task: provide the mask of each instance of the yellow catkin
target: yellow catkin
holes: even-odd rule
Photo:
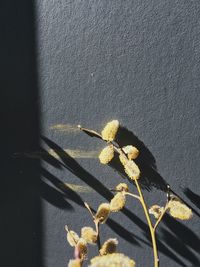
[[[98,219],[100,223],[105,223],[109,215],[110,211],[110,204],[106,203],[102,203],[98,208],[97,212],[95,216],[96,219]]]
[[[131,145],[127,145],[129,146],[126,146],[122,148],[123,150],[127,155],[129,160],[135,159],[137,158],[139,154],[139,150],[135,147]]]
[[[114,150],[113,145],[108,145],[110,146],[105,147],[101,152],[99,155],[99,159],[102,164],[107,164],[113,159],[114,155]]]
[[[131,259],[123,254],[119,253],[114,253],[112,254],[106,254],[108,255],[93,257],[95,258],[91,259],[91,265],[88,267],[135,267],[135,261]]]
[[[129,160],[124,166],[125,171],[128,176],[133,180],[135,179],[139,179],[140,175],[140,171],[139,168],[134,161]]]
[[[80,238],[76,246],[77,249],[79,253],[81,259],[85,259],[87,255],[87,243],[85,239],[81,238]]]
[[[177,198],[169,201],[168,205],[169,213],[172,217],[182,220],[189,220],[192,216],[192,210],[186,205],[182,202],[181,201],[181,200]]]
[[[121,183],[117,185],[115,189],[118,191],[123,191],[128,192],[129,190],[128,185],[125,183]]]
[[[101,248],[99,252],[100,254],[101,255],[105,255],[115,253],[117,248],[118,242],[119,241],[115,238],[116,239],[109,239],[106,241],[104,243]]]
[[[72,247],[76,246],[77,243],[79,239],[79,237],[77,233],[71,230],[67,232],[67,240],[71,247],[72,245]]]
[[[81,267],[81,260],[79,259],[71,259],[68,264],[68,267]]]
[[[153,205],[149,210],[149,214],[151,214],[157,219],[160,217],[164,210],[164,207],[160,207],[159,205]]]
[[[129,161],[126,156],[122,153],[119,155],[119,159],[122,165],[125,166],[128,162]]]
[[[81,230],[81,237],[87,241],[85,242],[92,244],[96,243],[97,239],[97,232],[91,227],[83,227]]]
[[[113,212],[117,212],[121,210],[125,205],[126,201],[126,199],[125,195],[121,192],[120,192],[116,194],[112,199],[110,203],[110,210]]]
[[[104,128],[101,133],[103,139],[107,141],[111,141],[115,140],[116,135],[119,128],[119,122],[118,120],[115,120],[108,122]]]

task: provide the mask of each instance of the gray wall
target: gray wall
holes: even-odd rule
[[[64,267],[72,256],[72,250],[67,243],[64,228],[65,223],[78,232],[82,226],[93,224],[83,205],[83,201],[87,201],[95,210],[102,201],[108,201],[113,197],[108,190],[124,179],[113,168],[100,165],[96,157],[97,153],[105,146],[102,142],[75,130],[77,123],[100,131],[106,122],[112,119],[117,119],[130,131],[124,130],[127,143],[132,142],[141,149],[141,154],[138,163],[142,171],[142,183],[146,200],[150,204],[162,204],[166,201],[165,186],[167,182],[175,192],[194,209],[194,215],[191,221],[186,222],[176,221],[167,216],[158,229],[158,243],[161,266],[200,266],[199,248],[200,246],[199,225],[199,168],[200,164],[199,135],[200,71],[199,67],[200,43],[200,2],[196,0],[142,0],[138,1],[76,0],[37,0],[36,11],[36,20],[41,119],[42,146],[44,150],[41,174],[42,178],[41,194],[43,206],[43,258],[45,267]],[[112,215],[108,223],[101,228],[102,238],[115,237],[119,239],[119,250],[134,258],[139,266],[153,266],[153,259],[147,226],[141,207],[136,201],[129,199],[125,211]],[[61,183],[68,183],[82,186],[74,191],[69,188],[64,190]],[[85,151],[94,151],[94,153],[79,153],[72,157],[69,150],[78,150]],[[72,125],[61,130],[55,128],[59,124]],[[44,156],[49,149],[54,150],[55,156]],[[95,254],[95,248],[92,248],[90,253]],[[131,190],[135,191],[134,185]]]

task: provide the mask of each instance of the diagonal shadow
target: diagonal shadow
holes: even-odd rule
[[[183,266],[188,267],[177,255],[184,258],[182,253],[178,246],[181,242],[181,248],[184,252],[184,255],[188,253],[188,257],[187,260],[194,264],[198,264],[198,259],[195,255],[190,248],[191,248],[197,252],[196,246],[198,241],[198,237],[190,230],[179,222],[176,226],[177,221],[172,220],[172,222],[170,217],[166,215],[165,222],[168,227],[170,231],[164,230],[162,240],[158,239],[159,252],[161,252]],[[106,199],[109,201],[114,195],[98,180],[84,169],[72,158],[59,146],[52,141],[45,137],[41,137],[46,143],[46,144],[54,150],[61,159],[60,164],[81,179],[92,188]],[[109,218],[107,221],[107,225],[115,232],[120,236],[130,243],[140,247],[140,243],[150,246],[152,245],[149,242],[134,234],[113,220]],[[124,208],[121,212],[125,215],[137,225],[142,231],[147,240],[150,240],[149,231],[148,226],[139,218],[128,209]],[[54,181],[55,176],[51,176],[51,181],[54,185],[58,187],[59,181]],[[187,237],[186,239],[182,238],[182,234],[184,231],[186,233]],[[192,245],[192,240],[194,240],[194,245]],[[52,175],[49,172],[47,176]],[[170,239],[174,240],[174,246],[172,240]],[[192,238],[188,238],[188,234],[190,237]]]
[[[187,187],[184,191],[184,193],[195,206],[200,209],[200,196],[198,195],[188,188]]]
[[[120,127],[118,132],[117,134],[116,141],[119,145],[121,147],[128,145],[132,145],[136,147],[140,152],[139,156],[138,157],[135,161],[137,165],[138,165],[141,172],[141,176],[140,181],[141,186],[149,191],[153,187],[154,187],[161,190],[166,192],[167,190],[167,183],[161,175],[157,172],[156,161],[153,155],[150,151],[145,145],[135,134],[124,127]],[[120,164],[116,164],[115,163],[114,168],[119,168],[117,167],[122,165]],[[117,170],[123,174],[124,174],[123,168],[122,170],[121,168]]]

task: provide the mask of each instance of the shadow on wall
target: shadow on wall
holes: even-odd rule
[[[159,251],[168,257],[172,259],[181,266],[187,267],[185,260],[196,266],[200,264],[199,259],[196,255],[199,251],[200,240],[195,233],[182,223],[166,215],[163,222],[166,227],[159,230],[158,237],[158,243]],[[43,141],[58,155],[59,160],[55,158],[47,152],[46,156],[42,159],[57,168],[65,168],[74,174],[95,191],[109,201],[114,195],[95,177],[86,170],[74,159],[59,146],[52,141],[45,137],[42,137]],[[56,206],[60,208],[73,209],[73,206],[66,200],[69,199],[84,207],[83,201],[79,195],[69,188],[67,188],[65,184],[56,177],[48,172],[47,170],[41,169],[42,173],[44,186],[41,193],[44,198]],[[121,225],[117,222],[111,219],[107,219],[107,225],[122,238],[135,246],[151,246],[149,231],[146,223],[125,207],[122,211],[123,215],[127,217],[142,230],[143,236],[132,232]],[[143,180],[143,186],[149,188],[156,185],[156,187],[162,190],[166,184],[166,183],[162,177],[156,182],[145,184],[145,180]],[[145,167],[149,168],[153,168],[153,173],[156,174],[155,165],[155,160],[150,151],[146,150],[151,157],[153,166],[148,166],[148,156],[145,157]],[[45,185],[46,181],[50,181],[55,187],[56,195],[60,195],[60,197],[56,199],[52,193],[51,195],[51,185]],[[144,165],[143,160],[141,152],[139,161],[140,167]],[[141,144],[140,149],[145,152],[145,146],[140,140]],[[65,202],[65,206],[60,205]],[[128,143],[120,145],[130,144],[129,140]],[[148,179],[147,175],[146,179]]]
[[[41,208],[39,191],[40,183],[40,164],[39,160],[32,160],[25,158],[14,158],[13,154],[17,151],[37,150],[39,146],[39,121],[38,96],[35,43],[34,10],[32,1],[23,0],[21,1],[12,1],[8,0],[0,2],[0,26],[1,30],[0,55],[0,71],[1,75],[0,82],[0,97],[1,131],[0,135],[1,149],[1,178],[0,201],[1,218],[0,221],[1,266],[32,267],[42,267],[42,240],[41,236],[42,232],[41,226],[42,222]]]

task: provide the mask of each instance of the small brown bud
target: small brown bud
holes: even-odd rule
[[[115,238],[116,239],[109,239],[106,241],[104,243],[101,248],[99,252],[100,252],[100,255],[103,255],[115,253],[117,248],[118,242],[119,241]]]
[[[95,218],[99,220],[99,222],[103,224],[104,223],[105,223],[109,215],[110,211],[110,205],[107,203],[102,203],[98,208],[97,212],[95,216]]]
[[[87,254],[87,243],[85,239],[81,238],[80,238],[76,246],[76,249],[78,253],[81,260],[84,260],[86,258]]]
[[[129,190],[128,185],[125,183],[121,183],[117,185],[115,189],[118,191],[123,191],[128,192]]]
[[[164,210],[164,207],[160,207],[159,205],[153,205],[149,210],[149,214],[151,214],[157,219],[160,217]]]

